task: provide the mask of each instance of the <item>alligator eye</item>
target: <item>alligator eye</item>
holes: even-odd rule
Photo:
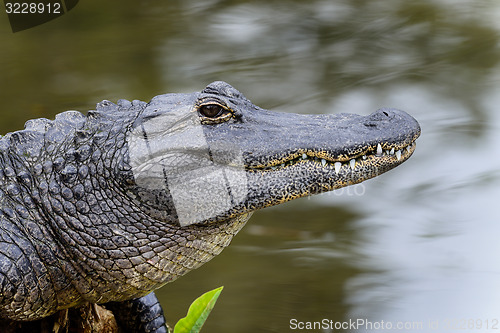
[[[225,109],[221,106],[216,104],[210,104],[206,105],[202,105],[199,109],[200,114],[208,118],[215,118],[221,115]]]

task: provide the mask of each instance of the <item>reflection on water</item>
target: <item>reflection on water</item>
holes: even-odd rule
[[[361,228],[370,228],[370,232],[363,240],[363,245],[357,248],[367,258],[361,266],[373,270],[359,275],[347,284],[354,313],[358,315],[369,313],[372,318],[384,318],[388,320],[438,320],[444,325],[444,319],[497,319],[500,267],[497,258],[500,248],[497,238],[499,216],[495,209],[500,193],[500,159],[493,152],[498,151],[500,119],[494,111],[498,101],[498,94],[492,91],[483,100],[484,106],[490,117],[490,124],[481,124],[485,129],[477,142],[457,139],[455,144],[447,143],[443,148],[436,144],[442,135],[450,135],[445,128],[435,128],[429,138],[420,140],[422,151],[413,165],[407,165],[407,171],[419,177],[404,177],[401,171],[401,185],[392,188],[396,195],[384,192],[375,200],[371,200],[367,209],[388,204],[395,209],[383,210],[376,215],[357,221]]]
[[[40,27],[14,35],[0,16],[0,96],[3,104],[0,125],[1,133],[19,129],[28,118],[48,117],[67,109],[87,110],[102,99],[148,99],[163,92],[199,90],[213,80],[227,80],[259,106],[287,112],[310,113],[353,112],[367,114],[384,105],[409,111],[423,125],[415,156],[394,171],[362,184],[361,188],[301,200],[256,213],[227,250],[211,262],[159,291],[167,316],[172,322],[183,315],[191,300],[203,292],[225,284],[224,291],[205,329],[209,332],[287,332],[290,320],[311,321],[327,318],[336,321],[364,318],[374,321],[438,321],[472,319],[493,321],[498,318],[500,282],[498,209],[500,166],[499,74],[499,4],[495,1],[326,1],[187,1],[162,3],[122,1],[119,8],[107,3],[83,3],[64,17]],[[425,324],[420,331],[432,331]]]

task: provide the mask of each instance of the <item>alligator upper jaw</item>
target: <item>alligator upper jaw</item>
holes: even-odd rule
[[[268,143],[245,152],[245,170],[247,174],[249,194],[248,209],[257,209],[274,205],[313,194],[324,192],[359,183],[379,175],[401,164],[413,154],[416,146],[415,142],[420,134],[420,127],[414,118],[402,111],[391,109],[381,109],[368,116],[349,115],[317,116],[301,117],[291,116],[291,120],[297,120],[296,125],[280,130],[287,134],[281,138],[272,134],[280,131],[272,129],[268,131]]]
[[[274,113],[274,123],[267,125],[267,141],[253,147],[245,151],[245,168],[250,172],[266,172],[284,169],[294,166],[308,165],[316,163],[322,167],[333,167],[337,174],[342,167],[347,166],[352,170],[362,167],[369,168],[377,166],[392,167],[400,164],[410,157],[414,150],[416,140],[420,134],[420,127],[414,118],[402,111],[393,109],[380,109],[367,116],[348,114],[310,116],[298,115],[290,115],[284,116]]]

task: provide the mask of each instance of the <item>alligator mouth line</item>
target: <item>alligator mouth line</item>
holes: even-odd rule
[[[272,161],[266,165],[260,165],[245,168],[249,171],[262,172],[275,171],[306,162],[312,162],[316,163],[324,168],[329,167],[333,167],[337,175],[344,166],[348,166],[351,170],[355,170],[357,166],[362,166],[367,164],[373,159],[377,159],[385,157],[394,158],[393,164],[397,164],[401,163],[411,156],[414,151],[417,143],[414,140],[413,142],[396,148],[394,145],[378,143],[376,146],[371,146],[362,153],[350,156],[343,155],[342,158],[335,159],[327,158],[323,152],[322,154],[313,151],[295,152],[284,158]]]

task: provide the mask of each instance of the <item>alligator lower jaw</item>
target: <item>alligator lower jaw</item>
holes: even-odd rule
[[[338,174],[345,170],[350,172],[367,167],[382,166],[391,168],[402,163],[412,155],[416,146],[415,140],[411,143],[406,145],[386,144],[379,143],[375,146],[367,148],[363,153],[359,153],[355,155],[349,156],[344,155],[339,159],[328,158],[327,154],[304,150],[304,152],[300,152],[294,153],[285,158],[273,160],[266,165],[255,166],[246,168],[247,171],[265,173],[283,170],[306,163],[314,163],[314,167],[331,168]]]

